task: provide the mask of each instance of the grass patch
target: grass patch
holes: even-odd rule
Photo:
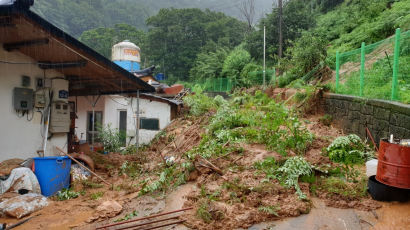
[[[104,193],[105,192],[102,191],[98,192],[90,194],[90,198],[93,200],[97,200],[101,198],[104,194]]]

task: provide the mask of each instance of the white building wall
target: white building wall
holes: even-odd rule
[[[44,72],[34,64],[10,64],[0,63],[0,109],[1,113],[0,126],[0,161],[12,158],[20,158],[24,159],[32,157],[38,157],[36,151],[42,149],[43,139],[41,133],[42,128],[41,121],[41,112],[35,112],[32,120],[28,121],[26,116],[19,118],[13,107],[13,89],[16,87],[21,87],[22,81],[22,75],[31,77],[31,85],[29,88],[35,89],[35,77],[43,77]],[[3,44],[0,44],[0,60],[9,62],[30,63],[35,63],[36,61],[24,55],[17,51],[8,52],[3,49]],[[67,150],[67,134],[54,134],[52,138],[48,141],[46,155],[54,155],[58,154],[55,146],[62,148],[63,150]],[[46,70],[46,78],[62,77],[62,74],[52,70]],[[32,112],[31,110],[28,118],[31,118]]]
[[[111,124],[111,128],[119,129],[119,111],[127,111],[127,144],[135,144],[136,124],[137,98],[128,98],[116,95],[111,96],[101,96],[95,108],[95,111],[103,111],[103,121],[104,125]],[[159,119],[160,129],[161,130],[168,126],[171,121],[171,106],[167,103],[160,102],[144,99],[140,99],[140,117],[151,118],[155,118]],[[86,97],[77,97],[77,108],[76,131],[78,138],[84,141],[86,140],[87,111],[92,111],[91,105]],[[139,134],[140,135],[139,142],[141,144],[148,144],[155,136],[160,131],[156,131],[140,129]],[[69,101],[75,101],[75,97],[71,97]],[[81,133],[83,133],[82,137],[81,139]]]
[[[87,113],[92,111],[92,104],[97,100],[98,96],[83,96],[79,97],[70,97],[69,100],[70,101],[76,102],[77,117],[78,117],[75,121],[75,125],[76,129],[75,130],[77,137],[81,140],[86,140],[87,130]],[[103,124],[105,119],[104,113],[105,103],[105,97],[101,96],[98,100],[94,107],[95,111],[99,111],[103,112]],[[97,129],[96,126],[95,129]]]
[[[167,103],[153,101],[146,99],[140,99],[140,118],[155,118],[159,119],[160,130],[158,131],[139,129],[139,144],[148,144],[155,136],[158,133],[169,125],[171,121],[171,106]],[[132,104],[133,112],[129,108],[127,114],[127,120],[136,120],[134,115],[136,112],[137,104],[137,100],[134,99]],[[135,126],[128,132],[135,132]],[[135,144],[135,140],[131,140],[131,144]]]

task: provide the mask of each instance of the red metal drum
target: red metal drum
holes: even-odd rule
[[[379,182],[395,187],[399,188],[410,189],[410,147],[405,146],[398,144],[390,143],[385,139],[380,140],[380,144],[378,162],[378,166],[377,171],[376,178]]]

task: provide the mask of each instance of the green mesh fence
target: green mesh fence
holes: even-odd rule
[[[209,92],[228,92],[232,90],[233,84],[231,80],[232,79],[224,78],[214,78],[210,79],[207,79],[199,83],[202,87],[204,91]]]
[[[230,92],[233,88],[237,86],[237,85],[232,79],[226,78],[213,78],[209,79],[203,80],[197,83],[202,86],[203,90],[207,92]],[[264,84],[263,75],[263,71],[256,71],[248,73],[248,77],[246,79],[246,84],[249,86],[263,85]],[[266,70],[265,77],[265,85],[274,84],[275,81],[276,83],[276,73],[275,69],[271,69],[273,70]]]
[[[248,77],[247,79],[249,83],[248,84],[252,86],[257,85],[263,85],[264,83],[263,75],[263,71],[254,71],[248,73]],[[275,81],[276,83],[276,73],[275,69],[270,69],[272,70],[266,70],[265,75],[265,83],[266,85],[273,84]]]
[[[377,99],[392,100],[400,101],[406,103],[410,103],[410,31],[400,33],[400,29],[397,29],[396,35],[372,44],[367,45],[363,42],[361,48],[342,53],[336,55],[336,93],[345,94]]]

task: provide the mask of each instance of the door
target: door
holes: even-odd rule
[[[87,116],[87,141],[90,145],[93,141],[93,133],[94,135],[94,143],[97,142],[98,142],[98,138],[99,132],[97,131],[101,128],[102,128],[103,115],[102,111],[95,111],[95,119],[93,119],[93,113],[92,111],[88,111]],[[93,125],[94,123],[94,127]]]
[[[127,124],[127,111],[125,110],[120,110],[119,113],[119,125],[120,139],[123,146],[126,146],[126,142]]]

